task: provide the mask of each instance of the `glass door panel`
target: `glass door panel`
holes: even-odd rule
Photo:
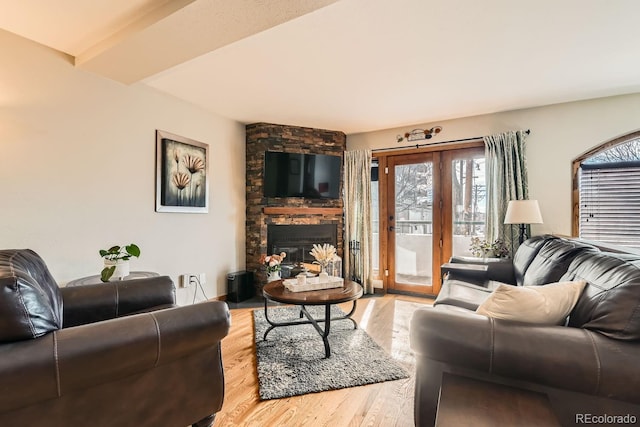
[[[392,251],[389,256],[391,280],[389,284],[390,289],[427,294],[431,294],[433,290],[434,266],[433,260],[440,257],[433,252],[439,248],[439,226],[434,226],[434,219],[439,215],[438,208],[439,196],[435,190],[438,180],[434,170],[434,154],[402,156],[402,158],[390,159],[389,168],[392,197],[389,198],[388,245]],[[437,238],[434,245],[434,234]]]
[[[465,153],[454,153],[451,164],[452,232],[453,240],[451,245],[452,255],[467,256],[472,256],[470,250],[471,238],[477,237],[484,241],[485,235],[486,201],[485,168],[485,159],[482,151]]]
[[[395,166],[395,233],[396,237],[395,254],[395,282],[400,283],[406,283],[423,286],[431,285],[432,279],[432,253],[431,249],[433,236],[433,162],[422,162],[414,164],[400,165]]]

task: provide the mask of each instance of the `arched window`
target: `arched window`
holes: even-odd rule
[[[640,248],[640,132],[636,132],[605,143],[574,160],[573,235],[584,239],[637,248]]]

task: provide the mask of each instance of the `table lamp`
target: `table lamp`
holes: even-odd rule
[[[509,202],[505,216],[504,224],[519,224],[519,243],[522,244],[527,237],[526,234],[526,224],[542,224],[543,222],[539,207],[537,200],[511,200]]]

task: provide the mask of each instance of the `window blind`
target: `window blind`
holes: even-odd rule
[[[589,240],[594,240],[619,245],[640,248],[640,161],[627,162],[582,164],[580,174],[580,237]]]

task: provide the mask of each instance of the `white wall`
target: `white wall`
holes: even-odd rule
[[[531,133],[527,139],[527,149],[530,191],[530,198],[539,200],[544,224],[532,226],[532,234],[551,233],[571,235],[571,216],[572,162],[575,158],[601,143],[640,129],[640,94],[636,94],[577,102],[450,120],[366,133],[347,135],[347,149],[369,148],[373,149],[407,145],[406,141],[400,144],[396,143],[395,136],[417,128],[429,128],[438,124],[443,127],[442,133],[430,141],[446,141],[500,133],[509,130],[531,129]]]
[[[140,85],[127,86],[75,69],[69,57],[1,30],[0,47],[4,59],[0,68],[0,248],[32,248],[43,257],[57,281],[62,285],[72,279],[97,273],[103,268],[97,250],[116,244],[138,243],[142,251],[141,258],[132,260],[132,270],[150,270],[172,276],[176,284],[179,273],[207,273],[205,290],[209,298],[226,294],[226,273],[245,268],[245,132],[242,124],[215,115]],[[209,144],[210,154],[209,176],[210,182],[209,214],[155,213],[155,132],[156,128]],[[181,289],[178,294],[179,304],[189,303],[194,289]]]

